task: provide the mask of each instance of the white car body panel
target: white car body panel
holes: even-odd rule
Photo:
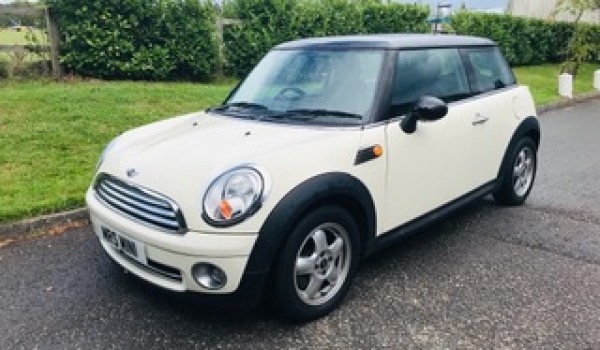
[[[528,87],[513,85],[448,104],[448,115],[436,121],[418,121],[416,131],[410,134],[400,128],[401,117],[383,121],[383,112],[364,125],[317,125],[303,120],[275,122],[200,112],[168,119],[125,132],[111,144],[97,170],[97,174],[107,174],[133,186],[149,190],[174,202],[185,220],[184,232],[166,232],[129,217],[99,200],[93,180],[86,197],[94,230],[106,252],[118,263],[136,275],[160,287],[175,291],[192,291],[213,294],[233,293],[239,287],[264,224],[277,205],[296,187],[317,176],[334,173],[347,174],[358,180],[368,191],[374,206],[374,236],[364,240],[370,242],[461,198],[485,185],[494,183],[513,135],[523,120],[537,115]],[[223,173],[240,166],[256,166],[269,175],[268,193],[258,210],[234,225],[215,225],[203,220],[203,197],[211,183]],[[227,281],[218,291],[201,287],[191,275],[192,266],[200,262],[215,264],[224,271]],[[103,226],[143,247],[143,259],[126,257],[103,236]],[[181,280],[166,278],[142,263],[146,258],[181,272]],[[357,163],[357,152],[377,146],[382,146],[383,154]],[[346,111],[337,117],[350,117]],[[281,225],[270,231],[278,233]],[[251,271],[265,274],[270,271]]]
[[[512,87],[502,91],[484,95],[450,104],[448,114],[440,120],[432,122],[419,122],[415,134],[407,134],[402,131],[397,123],[389,123],[386,128],[387,142],[388,172],[383,232],[391,230],[455,199],[495,179],[505,152],[514,131],[519,124],[519,120],[506,114],[506,110],[497,106],[511,106],[515,98],[520,97],[525,100],[529,94],[528,89],[523,87]],[[530,105],[521,109],[520,118],[535,115],[535,109]],[[489,119],[483,123],[473,123],[481,117]]]

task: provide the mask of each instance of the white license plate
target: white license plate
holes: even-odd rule
[[[102,235],[105,240],[109,243],[117,250],[121,252],[131,258],[147,266],[147,260],[145,252],[145,245],[138,241],[125,236],[124,235],[104,226],[101,226]]]

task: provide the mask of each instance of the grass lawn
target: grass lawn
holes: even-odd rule
[[[82,206],[84,193],[93,174],[98,155],[109,140],[123,131],[158,119],[199,110],[222,101],[232,87],[234,82],[214,84],[120,82],[91,81],[60,83],[45,81],[14,81],[0,81],[0,222],[4,222]],[[558,65],[515,68],[519,82],[530,86],[538,105],[561,99],[556,94]],[[584,66],[576,82],[576,93],[592,91],[592,74],[595,69],[600,69],[600,64]]]
[[[33,29],[30,31],[23,31],[19,32],[0,27],[0,45],[19,45],[38,44],[43,45],[48,43],[48,38],[44,31],[39,29]],[[0,52],[0,64],[16,59],[14,53]],[[40,59],[39,55],[29,53],[31,54],[26,54],[24,58],[26,62],[35,61]]]
[[[47,44],[47,36],[43,30],[37,29],[28,30],[19,32],[12,30],[1,28],[0,31],[0,45],[24,45],[32,43],[30,36],[32,36],[36,39],[39,44]]]
[[[139,125],[170,116],[196,111],[221,102],[232,87],[232,83],[206,85],[187,83],[82,82],[69,83],[0,81],[0,223],[83,205],[83,196],[93,173],[98,155],[109,140],[123,131]]]
[[[538,106],[552,102],[560,101],[561,99],[558,95],[558,76],[560,73],[560,66],[555,64],[524,67],[517,67],[513,69],[519,83],[530,87],[535,100]],[[580,94],[593,91],[593,79],[594,71],[600,69],[600,62],[593,64],[584,64],[580,69],[574,83],[574,94]]]

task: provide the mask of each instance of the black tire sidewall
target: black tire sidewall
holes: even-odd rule
[[[338,306],[344,298],[349,289],[360,260],[360,241],[357,223],[350,214],[342,208],[334,206],[325,206],[312,211],[297,223],[285,242],[277,260],[274,277],[274,295],[275,306],[282,316],[288,320],[298,322],[309,321],[326,315]],[[351,247],[351,254],[349,271],[343,284],[335,296],[322,305],[309,305],[303,302],[297,294],[295,287],[295,280],[294,271],[297,253],[305,239],[315,228],[324,223],[335,223],[340,225],[347,231]]]
[[[538,160],[537,153],[537,147],[534,141],[528,137],[524,137],[518,141],[512,149],[509,160],[504,169],[502,184],[499,190],[494,195],[495,199],[502,204],[509,205],[520,205],[527,199],[534,185],[537,173]],[[533,176],[531,184],[525,193],[520,197],[515,191],[513,181],[513,168],[519,154],[524,148],[531,148],[533,159]]]

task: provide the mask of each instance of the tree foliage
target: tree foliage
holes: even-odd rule
[[[561,67],[561,72],[576,75],[582,63],[590,60],[595,55],[597,56],[600,49],[600,39],[595,41],[590,41],[589,38],[595,36],[591,26],[583,25],[580,22],[584,14],[589,11],[600,10],[600,0],[559,0],[552,14],[553,19],[560,13],[568,13],[574,16],[574,29],[566,46],[565,53],[565,60]]]
[[[569,50],[565,50],[569,45],[571,39],[577,27],[581,28],[582,34],[578,37],[586,48],[591,47],[600,43],[600,26],[583,24],[576,25],[572,23],[529,18],[506,15],[490,14],[462,11],[452,16],[452,26],[457,34],[480,36],[490,38],[498,43],[508,61],[514,66],[538,64],[549,62],[561,62],[568,58]],[[585,60],[591,60],[591,56],[587,55]]]
[[[239,76],[247,74],[250,70],[270,48],[279,43],[300,38],[355,34],[402,32],[426,32],[428,27],[425,21],[429,13],[428,7],[392,3],[386,4],[373,0],[352,1],[348,0],[232,0],[225,4],[225,15],[240,19],[240,23],[225,30],[224,35],[226,66],[228,74]]]
[[[217,46],[214,29],[215,11],[212,5],[194,0],[54,0],[49,2],[58,19],[61,36],[61,59],[67,70],[87,76],[115,79],[135,79],[158,80],[180,78],[198,80],[208,79],[214,71],[217,58]]]

